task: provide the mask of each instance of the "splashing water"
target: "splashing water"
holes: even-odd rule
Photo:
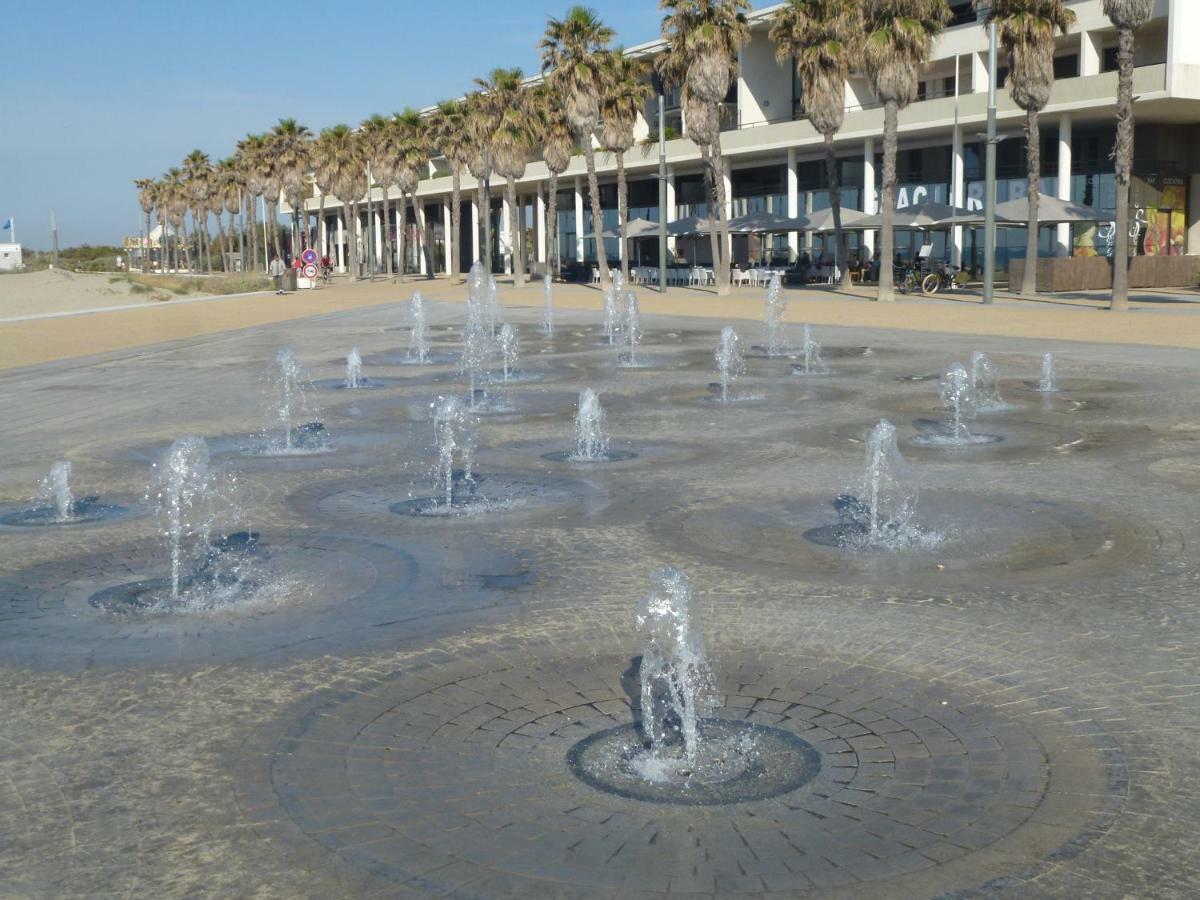
[[[815,337],[810,326],[806,324],[803,328],[803,363],[795,367],[794,374],[811,375],[827,374],[829,370],[821,355],[821,346]]]
[[[497,345],[502,357],[503,369],[503,380],[507,383],[514,372],[519,355],[519,343],[517,335],[511,324],[506,323],[501,326],[497,340]]]
[[[971,385],[975,400],[976,408],[981,411],[993,411],[1008,409],[1000,393],[998,370],[987,354],[976,350],[971,357]]]
[[[913,521],[916,509],[917,489],[910,476],[907,463],[898,448],[896,427],[886,419],[881,419],[868,436],[864,469],[855,494],[843,494],[834,502],[839,514],[844,546],[862,549],[880,549],[896,551],[917,545],[929,545],[939,541],[937,534],[918,528]]]
[[[542,328],[544,334],[551,337],[554,333],[554,312],[553,289],[553,278],[548,272],[544,277],[543,281],[544,287],[544,306]]]
[[[467,322],[472,325],[483,326],[488,322],[488,278],[480,261],[476,261],[469,271],[467,281]]]
[[[75,505],[74,497],[70,487],[70,480],[72,472],[72,464],[68,461],[59,461],[54,463],[49,472],[40,482],[34,500],[36,506],[40,508],[54,506],[57,521],[69,521],[74,517]]]
[[[619,314],[616,289],[613,285],[604,290],[603,303],[603,323],[604,333],[610,346],[615,345],[619,324]]]
[[[690,584],[685,572],[670,566],[653,573],[651,592],[641,603],[635,620],[643,641],[640,681],[643,736],[650,746],[650,754],[661,759],[682,743],[683,755],[690,763],[696,760],[700,741],[699,720],[713,711],[718,699],[713,673],[705,656],[700,636],[693,622]]]
[[[635,290],[628,290],[625,295],[624,317],[623,328],[628,349],[628,365],[637,366],[636,354],[638,343],[641,337],[640,320],[640,311],[637,296]]]
[[[487,364],[491,354],[491,341],[484,325],[468,323],[462,331],[462,350],[459,369],[460,373],[468,375],[469,385],[469,403],[473,409],[477,404],[477,394],[481,394],[478,402],[487,402]]]
[[[1047,352],[1043,356],[1040,381],[1036,391],[1046,393],[1054,393],[1060,391],[1057,386],[1053,353]]]
[[[364,382],[362,374],[362,359],[359,351],[356,347],[351,349],[346,359],[346,387],[349,389],[358,389]]]
[[[311,383],[292,350],[286,347],[278,351],[276,359],[277,366],[272,377],[277,429],[274,438],[268,433],[267,450],[275,453],[311,452],[325,448],[323,427],[320,423],[320,410],[310,404],[309,397]],[[297,431],[302,432],[303,441],[297,442]],[[320,436],[314,440],[313,435]]]
[[[787,300],[784,294],[779,273],[773,273],[768,286],[763,317],[763,325],[767,354],[772,357],[786,354],[787,348],[782,319],[787,307]]]
[[[969,443],[972,437],[966,423],[976,415],[975,397],[972,388],[970,374],[962,364],[956,362],[945,370],[940,383],[940,397],[942,404],[951,414],[951,443]]]
[[[419,291],[414,291],[409,305],[410,323],[410,332],[408,358],[422,364],[427,362],[429,350],[426,318],[422,296]]]
[[[210,459],[207,445],[202,437],[186,437],[177,440],[171,445],[156,475],[151,491],[170,554],[170,595],[172,601],[179,601],[183,565],[187,557],[207,553],[214,519],[213,502],[214,480],[209,467]]]
[[[600,402],[598,394],[591,388],[585,388],[580,392],[575,425],[576,448],[571,459],[575,461],[599,461],[606,458],[609,450],[609,439],[606,428],[607,416]]]
[[[473,463],[476,440],[477,421],[459,397],[438,397],[432,405],[433,411],[432,417],[438,457],[434,470],[435,490],[442,491],[446,510],[452,509],[454,498],[454,461],[457,453],[461,466],[463,483],[473,485]]]
[[[715,358],[720,377],[721,401],[728,402],[729,398],[728,392],[731,384],[746,371],[746,366],[740,345],[740,339],[733,326],[724,326],[721,332],[720,342],[715,354]]]
[[[493,338],[497,332],[497,326],[501,318],[499,305],[497,284],[494,276],[489,275],[487,280],[486,301],[486,308],[488,320],[489,333]]]

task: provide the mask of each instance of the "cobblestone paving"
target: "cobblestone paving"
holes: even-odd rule
[[[4,528],[0,549],[0,895],[19,897],[695,896],[936,897],[1192,897],[1200,880],[1199,563],[1192,537],[1200,521],[1200,361],[1188,352],[821,329],[831,375],[792,378],[789,361],[751,357],[738,404],[712,404],[712,354],[720,324],[646,317],[645,358],[658,368],[618,369],[588,315],[562,314],[555,340],[539,336],[533,311],[509,311],[521,328],[522,369],[545,377],[497,389],[515,409],[482,420],[478,470],[533,500],[458,525],[394,513],[392,506],[430,495],[430,400],[460,384],[450,360],[425,369],[402,364],[404,308],[395,305],[10,372],[0,376],[0,506],[20,509],[54,458],[72,460],[77,492],[129,508],[128,516],[75,528]],[[814,747],[821,767],[807,783],[764,799],[699,807],[647,802],[596,789],[571,771],[567,754],[584,739],[634,720],[632,612],[652,569],[668,563],[686,569],[723,698],[717,717],[779,728]],[[232,609],[200,616],[113,616],[87,602],[98,590],[164,574],[165,561],[143,498],[155,454],[184,433],[211,437],[218,463],[237,475],[249,522],[280,565],[297,570],[298,589],[267,609]],[[882,415],[897,423],[930,525],[953,527],[943,546],[898,560],[850,556],[804,537],[832,520],[831,498],[856,480],[865,429]],[[358,345],[377,390],[317,389],[334,452],[298,461],[245,457],[238,443],[263,428],[262,373],[286,343],[321,384],[336,385],[347,348]],[[994,356],[1011,409],[977,423],[1004,442],[952,453],[909,446],[922,420],[938,416],[934,372],[978,348]],[[616,447],[639,452],[634,460],[585,467],[541,458],[570,445],[573,397],[585,385],[601,393]],[[462,307],[428,303],[437,352],[451,350]],[[1044,349],[1057,351],[1062,394],[1032,393]]]

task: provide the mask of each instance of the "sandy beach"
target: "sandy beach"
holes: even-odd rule
[[[110,276],[54,272],[42,272],[0,277],[0,370],[343,311],[408,301],[415,289],[431,300],[462,302],[466,286],[445,278],[351,283],[340,279],[331,286],[279,296],[272,293],[186,298],[157,302],[130,292],[128,283],[110,281]],[[1200,296],[1193,292],[1138,294],[1129,313],[1109,313],[1102,295],[1057,295],[1028,300],[1001,293],[995,304],[983,307],[976,292],[964,291],[946,297],[901,299],[888,305],[872,302],[872,288],[844,292],[835,287],[816,286],[789,290],[785,322],[884,328],[912,331],[1200,348]],[[672,287],[663,295],[646,286],[638,290],[642,313],[698,316],[733,321],[761,320],[764,289],[738,288],[725,298],[710,289]],[[603,294],[591,285],[555,285],[554,303],[564,309],[601,310]],[[545,299],[540,282],[516,289],[510,279],[500,279],[500,300],[509,307],[541,307]]]

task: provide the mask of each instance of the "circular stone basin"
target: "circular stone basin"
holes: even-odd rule
[[[563,450],[542,454],[541,458],[553,462],[565,462],[583,465],[609,463],[627,461],[637,458],[638,454],[632,451],[618,450],[610,450],[600,455],[589,457],[578,456],[576,450]]]
[[[681,805],[709,806],[763,800],[789,793],[811,781],[821,770],[821,756],[813,746],[790,732],[743,721],[704,718],[699,724],[700,742],[693,764],[681,755],[657,754],[646,748],[641,731],[633,723],[595,733],[574,745],[567,754],[568,765],[573,774],[585,783],[601,791],[634,800]]]
[[[1026,575],[1044,581],[1052,571],[1059,577],[1098,575],[1136,563],[1146,556],[1146,543],[1132,522],[1113,525],[1090,512],[1071,505],[1015,495],[924,490],[920,495],[909,536],[897,550],[857,543],[841,523],[832,497],[760,498],[718,506],[696,506],[682,512],[666,513],[653,522],[655,533],[689,551],[715,557],[732,567],[757,571],[760,566],[816,578],[837,577],[858,578],[899,588],[906,582],[934,581],[940,585],[959,578],[974,579],[981,573],[995,573],[1011,581]]]
[[[312,382],[316,387],[331,390],[356,391],[361,390],[372,390],[400,386],[406,384],[408,380],[375,376],[363,376],[354,388],[349,387],[345,379],[325,379]]]
[[[553,479],[530,475],[476,475],[468,482],[461,471],[455,471],[451,502],[448,507],[444,496],[430,496],[404,500],[389,505],[390,512],[398,515],[459,521],[514,512],[532,511],[574,504],[580,499],[570,486]]]
[[[55,507],[42,507],[16,510],[0,515],[0,525],[19,528],[36,527],[66,527],[119,519],[129,514],[129,508],[121,505],[100,503],[97,495],[76,500],[72,505],[70,518],[60,518]]]

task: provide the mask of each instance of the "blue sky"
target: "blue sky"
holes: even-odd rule
[[[373,113],[427,105],[467,91],[473,78],[499,65],[538,69],[536,46],[548,17],[564,15],[570,0],[451,0],[441,3],[415,3],[411,0],[359,0],[354,4],[302,2],[126,2],[110,4],[69,0],[65,2],[22,4],[8,12],[0,37],[0,220],[14,216],[19,241],[36,249],[48,248],[51,209],[57,211],[60,246],[118,242],[123,235],[137,233],[140,214],[131,179],[159,175],[197,147],[215,159],[228,155],[245,132],[266,130],[281,117],[294,116],[315,131],[340,121],[353,125]],[[597,0],[590,4],[618,34],[618,44],[633,45],[657,36],[660,16],[655,0]]]

